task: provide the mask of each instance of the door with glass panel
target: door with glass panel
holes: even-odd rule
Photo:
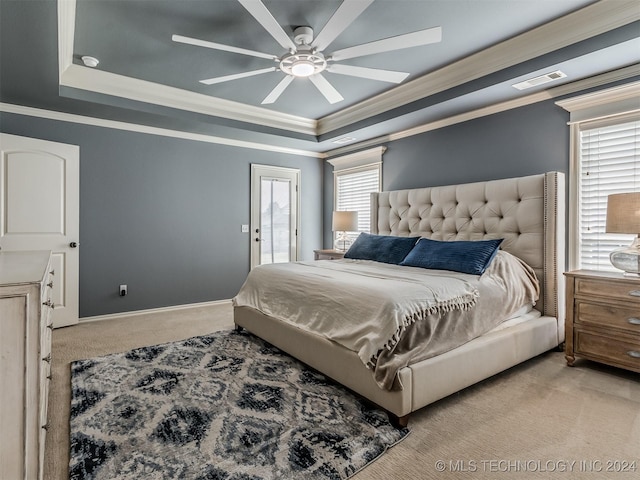
[[[298,190],[300,171],[296,169],[258,165],[252,165],[251,188],[251,232],[252,236],[251,261],[251,267],[264,264],[289,262],[297,260],[298,242]]]

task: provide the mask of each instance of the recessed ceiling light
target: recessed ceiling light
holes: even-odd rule
[[[90,56],[82,56],[81,59],[83,61],[84,65],[88,67],[95,68],[99,64],[99,60],[97,58]]]
[[[563,78],[567,77],[567,75],[561,71],[557,70],[557,71],[552,72],[514,84],[513,87],[519,90],[522,90],[530,88]]]
[[[356,138],[347,136],[333,141],[332,143],[339,144],[343,144],[351,142],[356,140]]]

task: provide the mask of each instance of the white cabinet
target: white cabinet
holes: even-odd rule
[[[0,479],[30,480],[43,479],[44,448],[47,426],[47,405],[51,367],[51,291],[53,284],[54,273],[51,269],[51,253],[47,251],[26,251],[22,252],[0,252]]]

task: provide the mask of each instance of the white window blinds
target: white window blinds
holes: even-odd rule
[[[378,164],[373,165],[336,173],[336,201],[335,210],[342,211],[358,211],[358,230],[361,232],[370,232],[370,225],[371,213],[370,211],[371,193],[380,191],[380,169]],[[349,236],[354,238],[357,234]]]
[[[609,253],[616,248],[630,245],[633,239],[633,235],[605,233],[607,201],[607,196],[615,193],[636,192],[640,191],[640,115],[623,120],[584,124],[580,126],[579,145],[579,199],[578,203],[579,239],[579,268],[595,270],[618,271],[610,264]]]
[[[366,150],[327,160],[334,168],[334,211],[358,211],[358,232],[347,232],[347,241],[351,242],[362,232],[370,233],[371,211],[370,213],[371,193],[380,191],[382,183],[382,156],[387,147],[380,146]],[[334,242],[337,237],[342,232],[334,232]]]

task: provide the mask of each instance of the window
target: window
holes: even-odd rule
[[[560,106],[571,112],[571,135],[572,139],[570,173],[569,223],[569,269],[583,269],[620,272],[610,264],[609,255],[612,250],[632,244],[633,235],[605,233],[607,198],[610,194],[640,191],[640,114],[637,99],[640,94],[640,81],[629,84],[558,102]]]
[[[622,121],[618,119],[598,125],[585,125],[580,128],[579,177],[579,229],[580,241],[579,260],[581,269],[617,271],[610,263],[609,254],[614,249],[630,245],[633,240],[633,235],[605,233],[607,198],[610,194],[640,191],[640,119],[629,121]]]
[[[382,155],[385,149],[383,146],[357,153],[337,158],[328,161],[334,166],[334,210],[343,211],[358,211],[358,232],[348,232],[346,241],[351,242],[358,236],[359,232],[370,232],[371,213],[370,211],[371,193],[381,191],[381,175]],[[334,243],[340,233],[334,232]]]

